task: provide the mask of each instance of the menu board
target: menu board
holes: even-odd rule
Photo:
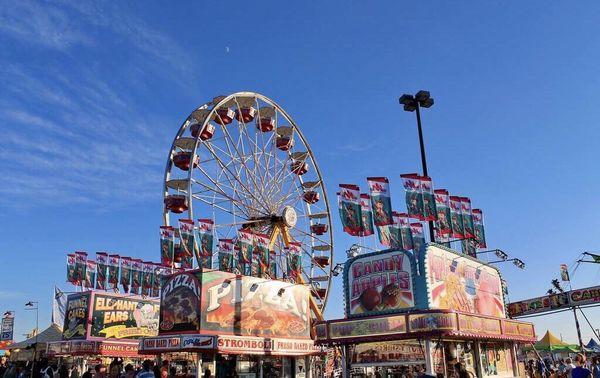
[[[454,310],[468,313],[500,317],[505,317],[504,301],[500,277],[496,269],[471,258],[459,254],[453,251],[434,246],[428,246],[426,250],[425,264],[426,270],[427,289],[429,304],[429,308]]]
[[[201,328],[205,334],[269,337],[300,339],[310,339],[309,290],[307,286],[266,279],[244,276],[237,276],[231,273],[216,271],[205,271],[202,277]]]
[[[345,279],[346,311],[349,317],[402,312],[415,306],[413,282],[413,267],[412,258],[404,251],[391,251],[382,253],[378,252],[359,256],[348,262],[345,269]]]
[[[90,336],[101,338],[134,339],[144,337],[157,335],[159,322],[159,302],[156,300],[149,300],[138,298],[104,294],[95,294],[93,299],[92,320],[90,331]]]
[[[352,365],[354,366],[363,364],[368,366],[389,365],[401,364],[407,362],[420,362],[425,363],[425,347],[415,340],[407,340],[405,341],[392,341],[384,342],[364,343],[356,344],[352,351]]]
[[[200,303],[201,285],[200,281],[202,274],[199,270],[192,272],[184,272],[173,275],[166,278],[162,285],[159,328],[161,333],[199,332],[200,322]]]
[[[85,293],[73,294],[68,296],[67,301],[65,315],[65,320],[63,328],[63,340],[85,339],[87,334],[87,326],[90,297],[90,292]]]

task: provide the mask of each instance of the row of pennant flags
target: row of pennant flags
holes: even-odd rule
[[[339,184],[338,207],[344,232],[352,236],[366,237],[376,233],[381,244],[390,248],[418,251],[425,242],[424,227],[421,222],[430,221],[434,222],[435,242],[448,246],[451,241],[461,241],[463,253],[475,256],[477,248],[486,248],[483,214],[480,209],[472,209],[470,199],[466,197],[454,196],[444,189],[434,189],[431,177],[412,174],[401,174],[405,191],[406,212],[397,212],[392,210],[391,198],[388,177],[367,177],[369,193],[361,193],[359,186],[354,184]]]
[[[134,258],[121,256],[104,252],[96,252],[96,260],[88,258],[88,253],[81,251],[77,251],[67,255],[67,281],[74,285],[90,289],[108,290],[145,296],[157,297],[159,294],[162,276],[172,274],[178,269],[156,263]]]
[[[76,286],[92,289],[117,291],[145,296],[158,296],[162,277],[180,271],[194,269],[193,262],[195,256],[199,267],[209,269],[213,268],[213,254],[217,252],[219,270],[232,273],[257,277],[276,279],[278,275],[277,255],[269,248],[270,236],[245,229],[238,230],[235,239],[218,239],[216,252],[214,248],[213,221],[208,219],[199,219],[196,227],[190,219],[179,219],[179,229],[168,226],[160,226],[161,262],[157,263],[103,252],[96,253],[96,259],[89,259],[86,252],[78,251],[67,255],[67,281]],[[300,243],[293,242],[289,245],[284,261],[279,262],[285,271],[278,274],[295,283],[301,275],[302,263],[302,249]]]
[[[274,251],[270,249],[271,236],[243,228],[238,230],[236,237],[218,239],[217,244],[218,270],[243,275],[275,279],[279,274],[295,282],[301,273],[301,263],[302,251],[300,243],[292,242],[287,249],[286,259],[279,264],[285,266],[285,272],[278,272],[277,256]],[[166,266],[175,266],[190,270],[195,256],[199,266],[208,269],[212,268],[213,264],[214,246],[213,221],[209,219],[199,219],[196,226],[191,219],[179,219],[179,226],[178,230],[170,226],[160,226],[161,248],[161,263]]]

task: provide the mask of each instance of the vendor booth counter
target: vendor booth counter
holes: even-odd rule
[[[62,340],[48,343],[46,352],[49,357],[59,357],[78,365],[82,371],[88,366],[99,363],[107,366],[117,358],[123,362],[138,364],[146,357],[139,353],[139,339],[144,336],[153,336],[158,334],[159,312],[159,301],[134,295],[123,295],[98,291],[88,291],[69,295],[67,299],[64,325],[62,333]]]
[[[320,353],[321,348],[316,346],[311,336],[309,299],[310,293],[308,287],[287,282],[239,275],[213,270],[195,270],[175,274],[166,278],[162,286],[160,313],[159,336],[140,339],[140,353],[160,355],[164,359],[172,359],[173,353],[193,353],[197,371],[201,376],[209,371],[211,376],[220,377],[297,377],[302,378],[310,376],[310,357]]]
[[[422,370],[434,375],[453,376],[456,364],[460,362],[476,377],[511,377],[519,375],[516,358],[516,344],[535,342],[535,331],[532,324],[506,318],[502,284],[498,270],[478,260],[436,244],[427,244],[415,255],[409,252],[394,250],[381,251],[358,256],[347,261],[344,270],[345,301],[346,317],[316,324],[316,344],[326,347],[339,349],[344,377],[399,377]]]

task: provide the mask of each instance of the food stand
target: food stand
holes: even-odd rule
[[[306,285],[299,285],[282,281],[238,275],[221,271],[204,269],[182,272],[166,277],[163,283],[161,297],[159,335],[155,337],[145,337],[140,342],[140,353],[161,354],[164,359],[172,359],[172,353],[193,352],[197,371],[204,374],[208,368],[213,376],[230,376],[235,373],[239,377],[275,376],[296,377],[309,377],[309,356],[320,353],[320,349],[314,345],[310,332],[309,290]]]
[[[462,362],[470,372],[479,377],[507,377],[518,376],[515,345],[520,342],[529,343],[536,339],[533,324],[506,318],[502,285],[498,269],[483,262],[440,245],[430,243],[423,247],[416,256],[407,251],[389,250],[361,255],[347,260],[344,271],[344,284],[346,317],[321,323],[316,326],[317,344],[325,346],[342,346],[344,366],[347,377],[372,377],[378,372],[383,377],[398,377],[419,367],[432,374],[453,375],[455,362]]]
[[[61,341],[49,343],[47,347],[47,355],[66,358],[72,357],[74,362],[82,367],[96,363],[110,364],[115,358],[122,359],[126,362],[139,362],[143,357],[138,352],[138,339],[144,336],[150,336],[158,334],[159,306],[158,300],[145,298],[133,295],[125,295],[96,291],[88,291],[72,294],[67,297],[65,319]]]

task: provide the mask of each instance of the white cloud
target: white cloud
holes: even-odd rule
[[[77,44],[91,44],[91,38],[80,30],[75,20],[71,18],[61,10],[49,4],[41,2],[36,3],[25,0],[3,2],[0,14],[0,31],[11,35],[19,40],[54,49],[63,50]]]

